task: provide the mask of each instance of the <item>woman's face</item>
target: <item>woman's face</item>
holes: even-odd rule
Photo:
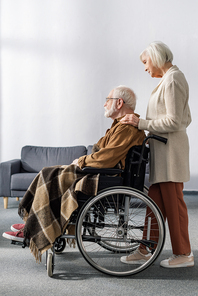
[[[147,71],[151,76],[152,77],[161,78],[163,75],[163,73],[161,69],[154,66],[152,62],[150,57],[146,54],[143,54],[142,57],[142,61],[145,66],[145,71]]]

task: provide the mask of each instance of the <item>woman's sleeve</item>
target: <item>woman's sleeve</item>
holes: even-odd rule
[[[187,92],[181,84],[176,81],[171,81],[173,82],[169,83],[165,89],[164,98],[164,102],[165,114],[162,113],[158,105],[156,112],[158,112],[158,117],[162,117],[158,119],[148,120],[140,119],[138,127],[141,131],[143,129],[152,132],[166,133],[178,131],[181,126],[181,123],[183,119],[184,107],[189,109],[188,104],[188,99]],[[187,119],[186,117],[186,127],[190,123],[191,119],[189,114]]]

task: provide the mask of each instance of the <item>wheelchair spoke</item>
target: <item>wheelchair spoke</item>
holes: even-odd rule
[[[163,246],[165,233],[164,224],[161,214],[158,209],[150,199],[143,193],[124,187],[118,190],[113,188],[99,194],[87,203],[82,210],[77,222],[77,240],[80,251],[86,260],[95,268],[107,274],[122,276],[136,273],[141,271],[148,267],[158,256]],[[119,260],[123,255],[128,256],[132,252],[138,248],[141,243],[150,252],[151,258],[143,264],[124,264]],[[148,225],[148,220],[150,221]]]

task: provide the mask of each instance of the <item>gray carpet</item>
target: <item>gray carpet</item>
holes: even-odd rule
[[[87,264],[77,249],[66,248],[64,252],[60,255],[56,256],[55,269],[53,277],[49,279],[45,267],[45,255],[41,263],[37,264],[34,259],[28,248],[23,249],[19,246],[11,245],[10,241],[0,236],[0,295],[8,295],[12,296],[25,295],[66,295],[70,296],[79,295],[124,295],[170,295],[190,295],[194,296],[198,295],[198,238],[197,234],[198,216],[198,194],[193,195],[185,195],[185,200],[187,204],[189,212],[189,226],[191,243],[195,258],[195,267],[178,269],[164,269],[159,266],[160,261],[171,255],[171,247],[168,232],[164,249],[160,257],[155,264],[143,272],[132,277],[118,278],[107,276],[97,271]],[[10,198],[7,211],[3,209],[3,198],[0,196],[0,234],[6,231],[10,231],[10,225],[14,223],[21,223],[22,221],[17,213],[18,202],[14,198]]]

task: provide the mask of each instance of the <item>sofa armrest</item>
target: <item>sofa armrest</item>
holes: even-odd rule
[[[8,197],[11,196],[11,191],[10,187],[11,183],[11,175],[12,175],[16,173],[20,173],[21,164],[21,160],[19,159],[16,159],[12,160],[0,163],[0,196]]]
[[[111,175],[120,174],[124,172],[122,169],[110,168],[97,168],[89,167],[85,167],[81,170],[87,173],[88,174],[104,174]]]

